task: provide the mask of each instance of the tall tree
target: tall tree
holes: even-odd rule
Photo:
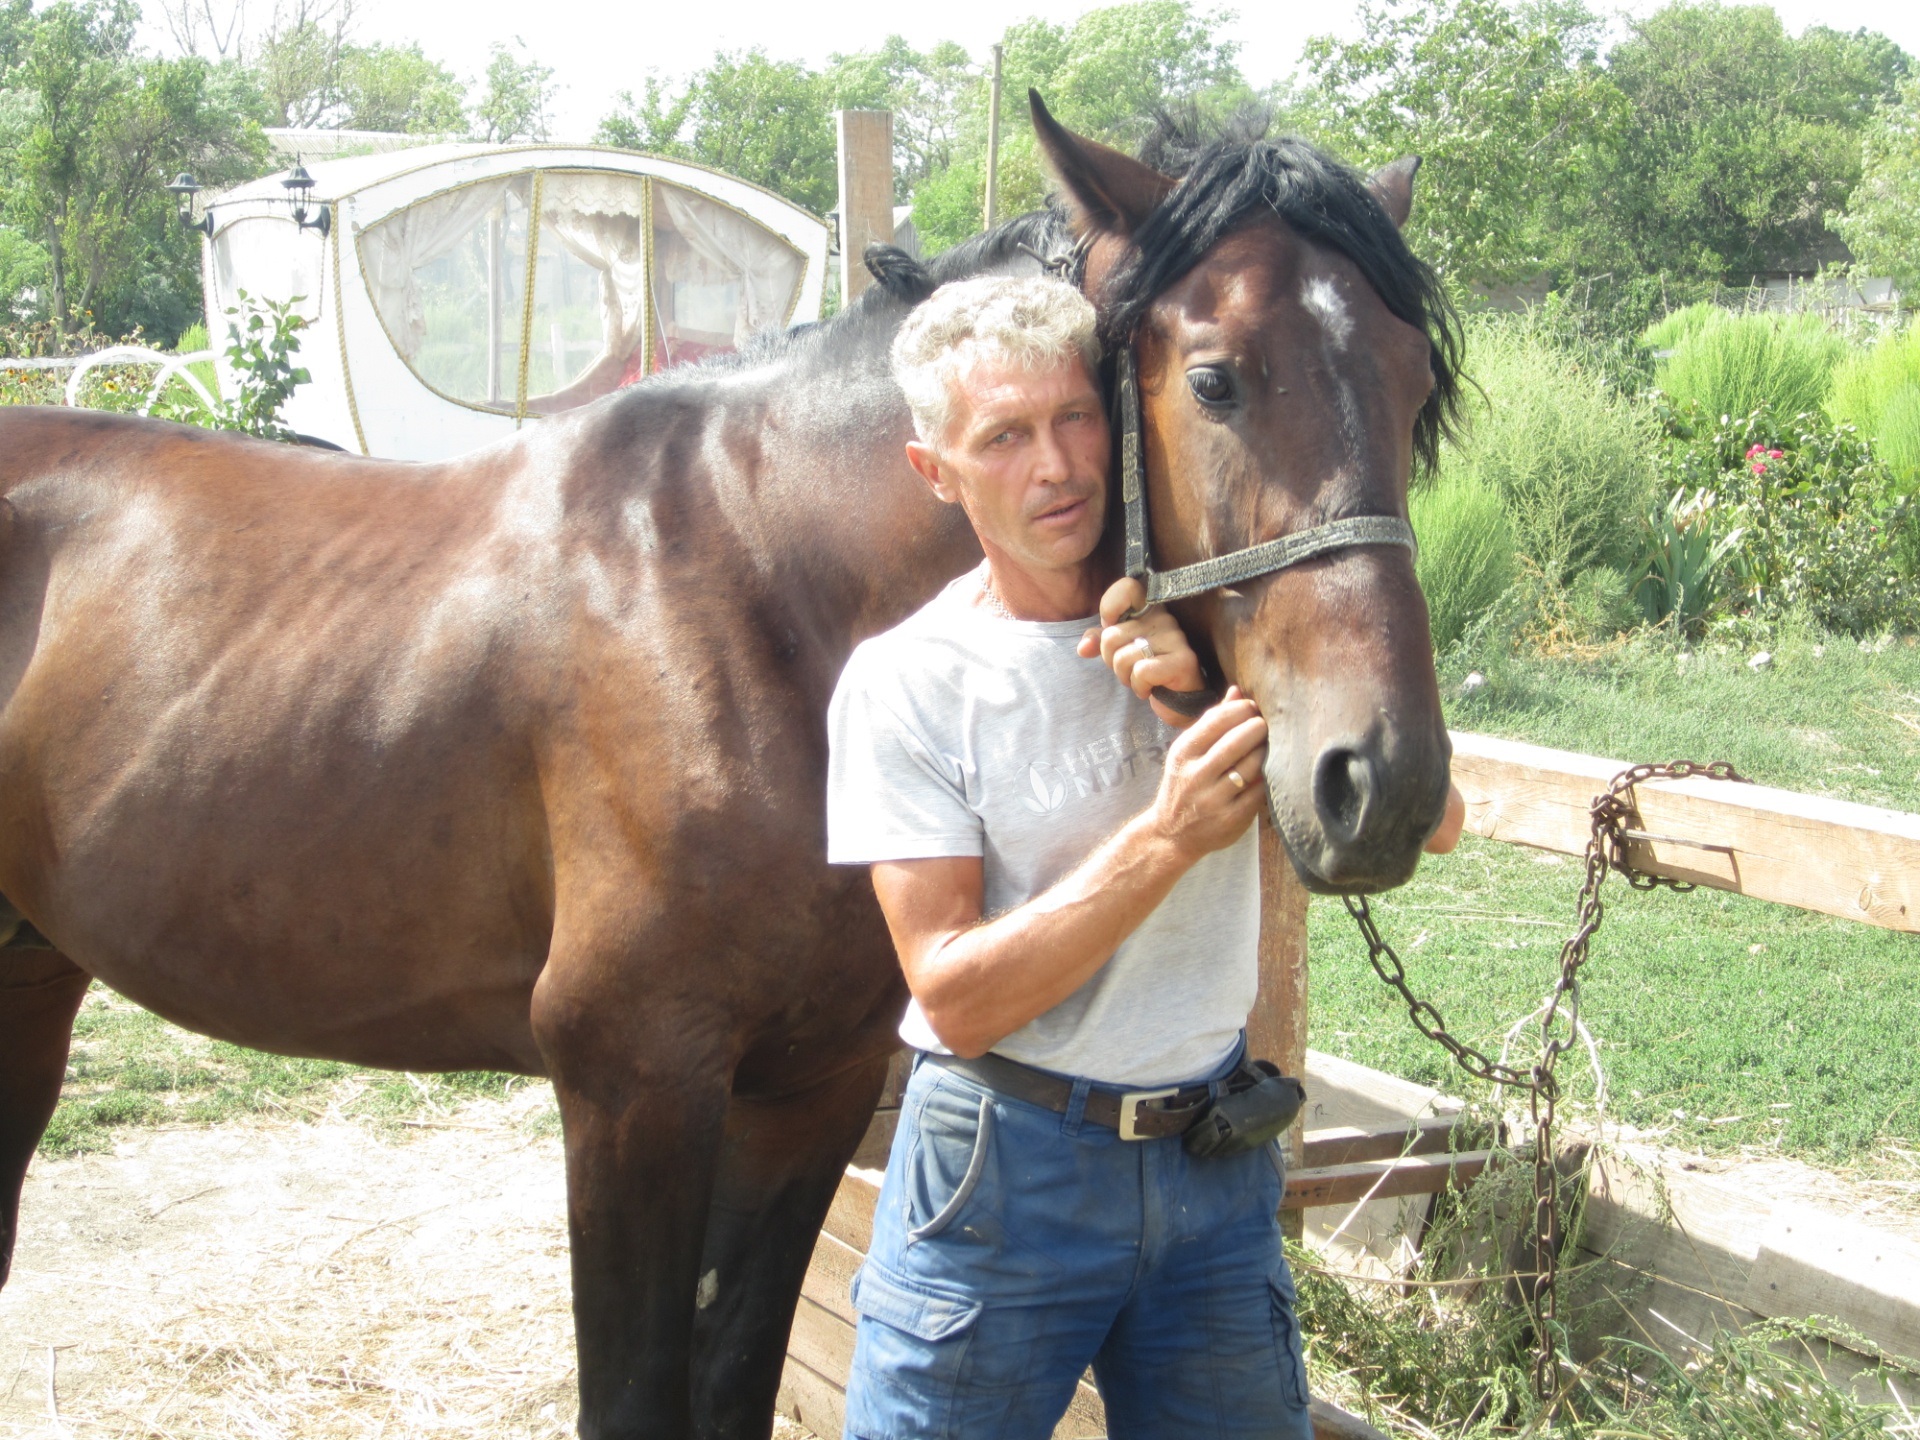
[[[796,61],[774,61],[759,49],[715,56],[715,61],[678,90],[650,77],[640,98],[627,91],[618,96],[619,108],[602,122],[597,136],[602,142],[697,161],[764,186],[819,212],[833,208],[837,192],[835,141],[830,115],[828,87],[822,76]]]
[[[8,76],[7,124],[15,133],[0,138],[0,219],[45,252],[48,310],[69,336],[93,327],[116,333],[140,322],[168,334],[189,321],[198,305],[198,237],[187,237],[171,222],[172,200],[163,187],[175,172],[188,168],[213,185],[232,183],[263,168],[267,150],[255,116],[259,98],[232,67],[216,68],[197,58],[162,60],[132,50],[137,13],[129,0],[60,0],[35,16],[22,58]]]
[[[1508,281],[1596,256],[1567,233],[1568,212],[1585,209],[1595,171],[1604,165],[1624,126],[1625,101],[1597,63],[1600,21],[1577,0],[1564,0],[1518,9],[1496,0],[1446,0],[1430,6],[1405,0],[1371,0],[1359,10],[1358,40],[1314,37],[1305,51],[1304,117],[1328,147],[1366,169],[1412,153],[1425,159],[1408,233],[1418,254],[1463,281]]]
[[[552,68],[536,62],[527,52],[524,43],[516,38],[511,47],[496,42],[491,48],[491,58],[481,81],[482,89],[471,110],[470,127],[474,138],[495,143],[519,140],[546,140],[549,130],[549,114],[555,91]]]
[[[1893,98],[1910,62],[1883,36],[1811,27],[1797,39],[1789,35],[1769,5],[1726,5],[1680,0],[1637,22],[1608,58],[1609,72],[1632,108],[1602,193],[1615,210],[1629,264],[1646,271],[1666,270],[1745,281],[1759,272],[1802,266],[1828,255],[1823,215],[1843,207],[1861,172],[1861,131],[1877,105]]]
[[[1861,178],[1849,196],[1845,210],[1828,215],[1828,224],[1844,238],[1860,267],[1869,274],[1893,277],[1908,306],[1920,301],[1920,76],[1905,80],[1897,97],[1880,108],[1863,134]]]
[[[427,57],[417,42],[399,46],[381,44],[347,46],[340,61],[339,84],[342,128],[420,134],[460,135],[465,129],[466,89],[447,67]]]
[[[1228,110],[1253,98],[1237,67],[1235,45],[1218,35],[1219,19],[1199,13],[1187,0],[1136,0],[1087,12],[1069,26],[1033,18],[1010,27],[1003,38],[1005,91],[998,193],[1002,217],[1039,206],[1044,200],[1047,182],[1030,129],[1021,120],[1028,87],[1038,89],[1058,117],[1077,130],[1116,145],[1131,146],[1144,136],[1159,111],[1189,104],[1211,111]],[[989,89],[982,80],[966,90],[951,164],[914,190],[914,220],[923,246],[941,250],[978,231],[983,217]]]

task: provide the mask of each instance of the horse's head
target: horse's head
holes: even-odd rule
[[[1453,318],[1432,276],[1401,240],[1417,163],[1403,160],[1366,182],[1302,141],[1221,142],[1196,153],[1180,179],[1062,129],[1034,95],[1034,120],[1085,255],[1085,287],[1100,309],[1109,351],[1132,345],[1142,402],[1147,493],[1155,568],[1179,567],[1352,516],[1405,517],[1414,463],[1430,464],[1456,394]],[[1300,876],[1316,891],[1366,892],[1403,883],[1444,812],[1450,751],[1431,656],[1428,618],[1409,547],[1358,543],[1180,604],[1187,631],[1260,706],[1272,732],[1266,771],[1274,818]]]

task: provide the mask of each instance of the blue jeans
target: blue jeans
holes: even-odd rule
[[[936,1064],[921,1063],[909,1080],[867,1257],[852,1292],[860,1319],[847,1396],[848,1440],[1046,1440],[1091,1364],[1114,1440],[1239,1437],[1247,1440],[1311,1440],[1294,1292],[1276,1218],[1283,1181],[1270,1152],[1196,1160],[1176,1138],[1123,1142],[1114,1129],[1082,1120],[1079,1104],[1063,1115],[986,1090]]]

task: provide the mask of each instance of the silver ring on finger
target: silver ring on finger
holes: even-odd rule
[[[1150,638],[1141,635],[1126,648],[1137,652],[1137,662],[1142,662],[1152,657],[1155,653]]]
[[[1233,783],[1237,791],[1244,791],[1248,781],[1235,769],[1228,769],[1225,777]]]

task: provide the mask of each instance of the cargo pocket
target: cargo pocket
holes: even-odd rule
[[[1283,1269],[1268,1275],[1277,1358],[1280,1370],[1282,1395],[1292,1405],[1304,1409],[1308,1403],[1303,1348],[1296,1315],[1297,1301],[1290,1275]]]
[[[962,1370],[983,1306],[980,1300],[942,1290],[906,1276],[869,1257],[854,1277],[850,1296],[861,1320],[846,1392],[845,1433],[850,1437],[868,1437],[872,1440],[954,1440],[956,1400],[962,1388]]]
[[[936,1088],[927,1095],[917,1117],[917,1134],[907,1192],[908,1245],[932,1238],[948,1228],[978,1187],[989,1155],[994,1119],[991,1095],[981,1093],[976,1104],[968,1106],[971,1097]],[[918,1224],[911,1224],[916,1214],[926,1217]]]
[[[982,1300],[946,1293],[906,1277],[869,1257],[855,1275],[850,1292],[854,1308],[861,1315],[881,1322],[925,1342],[939,1342],[957,1337],[969,1328],[982,1312]]]

